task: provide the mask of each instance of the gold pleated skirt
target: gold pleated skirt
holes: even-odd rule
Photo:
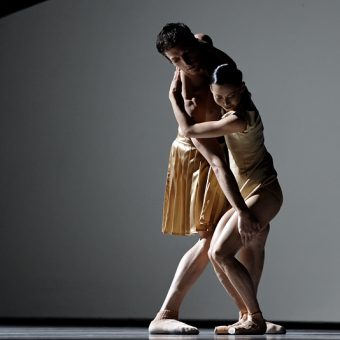
[[[191,235],[200,231],[209,231],[214,229],[221,216],[226,212],[227,206],[227,201],[218,183],[214,173],[206,160],[197,150],[190,139],[179,134],[173,143],[171,148],[168,167],[164,200],[163,211],[162,232],[166,234],[179,235]]]

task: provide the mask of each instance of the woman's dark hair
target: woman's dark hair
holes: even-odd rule
[[[168,23],[163,27],[161,31],[157,36],[156,47],[159,53],[164,54],[168,50],[175,47],[182,46],[186,46],[194,44],[197,44],[197,40],[194,35],[189,28],[189,27],[182,23]]]
[[[244,85],[242,72],[234,66],[229,64],[222,64],[217,67],[212,74],[210,84],[221,85],[230,85],[238,87]],[[244,109],[253,109],[255,108],[254,104],[251,99],[251,95],[246,86],[241,98],[241,104]]]
[[[211,84],[222,85],[228,85],[241,86],[243,83],[243,79],[242,72],[234,66],[227,64],[222,64],[217,67],[214,71],[211,78]]]

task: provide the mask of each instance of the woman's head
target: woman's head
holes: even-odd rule
[[[246,89],[242,76],[242,72],[233,66],[228,64],[224,64],[219,66],[214,70],[211,80],[210,88],[214,98],[215,102],[220,106],[227,111],[236,110],[238,109],[244,100],[246,94],[249,98],[249,93]]]

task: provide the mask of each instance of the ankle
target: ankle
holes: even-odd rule
[[[242,320],[246,320],[248,316],[248,312],[246,309],[245,311],[241,310],[239,312],[239,321]]]
[[[160,310],[157,314],[154,320],[171,319],[178,319],[178,311],[177,311],[166,309],[162,310]]]
[[[263,320],[262,312],[260,311],[255,311],[257,312],[249,313],[248,314],[248,319],[253,320]]]

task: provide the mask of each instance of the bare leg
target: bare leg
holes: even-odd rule
[[[214,268],[216,274],[222,285],[226,290],[237,306],[239,310],[239,318],[237,322],[231,325],[227,325],[219,326],[215,327],[214,334],[229,334],[228,330],[230,326],[235,326],[247,320],[248,313],[246,306],[243,301],[243,300],[234,287],[230,282],[228,278],[225,274],[223,270],[218,263],[214,260],[214,256],[211,248],[208,253],[211,262]],[[234,210],[230,209],[221,219],[216,227],[211,243],[212,246],[216,242],[224,228],[230,217],[234,214]]]
[[[251,278],[246,268],[236,259],[235,255],[242,246],[241,239],[237,229],[237,221],[238,217],[235,212],[228,222],[223,233],[212,249],[212,255],[214,262],[218,263],[242,299],[247,308],[247,312],[251,314],[258,312],[260,308],[256,298],[256,292]]]
[[[178,321],[178,314],[180,306],[186,294],[202,273],[206,267],[209,261],[208,254],[212,233],[204,232],[206,233],[200,233],[200,239],[182,258],[178,266],[169,290],[160,311],[155,318],[150,324],[149,331],[152,334],[198,334],[199,332],[197,328]]]
[[[239,260],[247,269],[252,279],[256,293],[258,289],[259,284],[262,273],[265,255],[265,251],[264,248],[269,230],[269,224],[247,248],[242,247],[239,252]],[[229,328],[237,326],[247,320],[248,315],[247,310],[242,300],[239,296],[237,292],[232,293],[232,289],[229,288],[231,284],[230,284],[229,280],[219,266],[213,260],[213,256],[210,256],[217,276],[224,287],[232,297],[239,309],[239,318],[237,322],[231,325],[215,326],[215,334],[228,334]],[[287,332],[283,326],[266,321],[267,331],[266,329],[266,334],[283,334]],[[220,221],[215,231],[211,244],[212,245],[218,238],[228,218],[227,215],[231,216],[232,211],[229,211]],[[237,296],[236,299],[232,296]]]
[[[266,325],[261,313],[252,279],[249,274],[246,268],[236,259],[235,255],[242,246],[241,239],[237,227],[238,214],[234,213],[232,217],[231,217],[217,242],[213,245],[212,256],[215,262],[219,264],[235,289],[242,298],[247,310],[248,318],[246,321],[228,328],[228,334],[264,334],[266,329]]]
[[[260,255],[260,261],[252,267],[248,264],[248,267],[254,276],[254,282],[247,269],[241,262],[236,259],[235,255],[242,246],[239,234],[237,228],[237,214],[232,215],[222,232],[213,236],[211,256],[216,264],[218,263],[242,299],[247,308],[248,316],[248,320],[240,325],[233,328],[228,330],[229,333],[238,334],[258,334],[263,333],[266,329],[266,325],[263,319],[256,297],[258,283],[262,272],[264,253],[258,251],[264,249],[265,243],[269,228],[268,223],[276,214],[280,207],[281,202],[275,201],[270,193],[266,192],[262,193],[251,198],[246,202],[255,214],[262,225],[265,226],[262,230],[251,243],[251,247],[256,253]],[[243,256],[243,261],[247,256],[246,252]]]
[[[262,273],[264,263],[265,255],[265,244],[270,227],[269,226],[263,230],[260,238],[255,239],[249,247],[245,248],[243,247],[239,252],[239,257],[240,261],[247,269],[249,273],[253,280],[254,287],[257,293],[260,280]],[[286,334],[286,329],[281,325],[275,324],[266,320],[267,331],[266,329],[266,334]]]
[[[239,258],[240,262],[244,265],[252,278],[254,287],[257,294],[257,292],[263,269],[265,256],[265,246],[266,240],[270,229],[269,225],[264,228],[250,244],[248,247],[242,247],[239,252]]]
[[[230,282],[228,278],[224,272],[223,269],[217,261],[215,261],[214,255],[211,248],[208,253],[211,262],[214,268],[216,274],[221,283],[228,293],[230,295],[241,312],[246,313],[247,311],[246,306],[243,301],[243,300],[238,293],[234,287]],[[215,230],[214,234],[212,238],[211,245],[213,245],[218,239],[228,221],[234,213],[234,209],[231,209],[225,213],[220,220]]]
[[[252,278],[255,293],[257,293],[257,289],[262,272],[264,259],[264,247],[269,228],[268,226],[263,232],[256,242],[253,242],[252,249],[245,251],[245,256],[239,258],[241,263]],[[273,183],[271,189],[278,194],[275,198],[267,191],[261,193],[262,196],[267,197],[263,202],[255,207],[256,213],[263,226],[268,225],[270,220],[274,217],[281,207],[282,201],[282,196],[280,196],[278,183]],[[221,151],[212,140],[192,139],[192,140],[196,147],[212,166],[216,159],[219,160],[223,159],[223,155],[221,155]],[[230,283],[224,272],[220,270],[220,266],[214,260],[214,256],[210,256],[211,262],[213,263],[215,271],[222,284],[232,296],[240,310],[240,319],[242,319],[244,315],[244,305],[242,308],[242,301],[240,301],[240,296],[230,287]],[[283,333],[285,332],[284,328],[267,322],[268,329],[268,333]],[[220,235],[221,231],[217,232],[217,229],[214,234],[213,241],[216,235]],[[253,197],[248,204],[254,204]],[[260,195],[255,200],[259,201]],[[216,174],[217,178],[220,179],[217,173]],[[220,185],[224,184],[219,181]],[[268,199],[268,194],[270,198]]]

